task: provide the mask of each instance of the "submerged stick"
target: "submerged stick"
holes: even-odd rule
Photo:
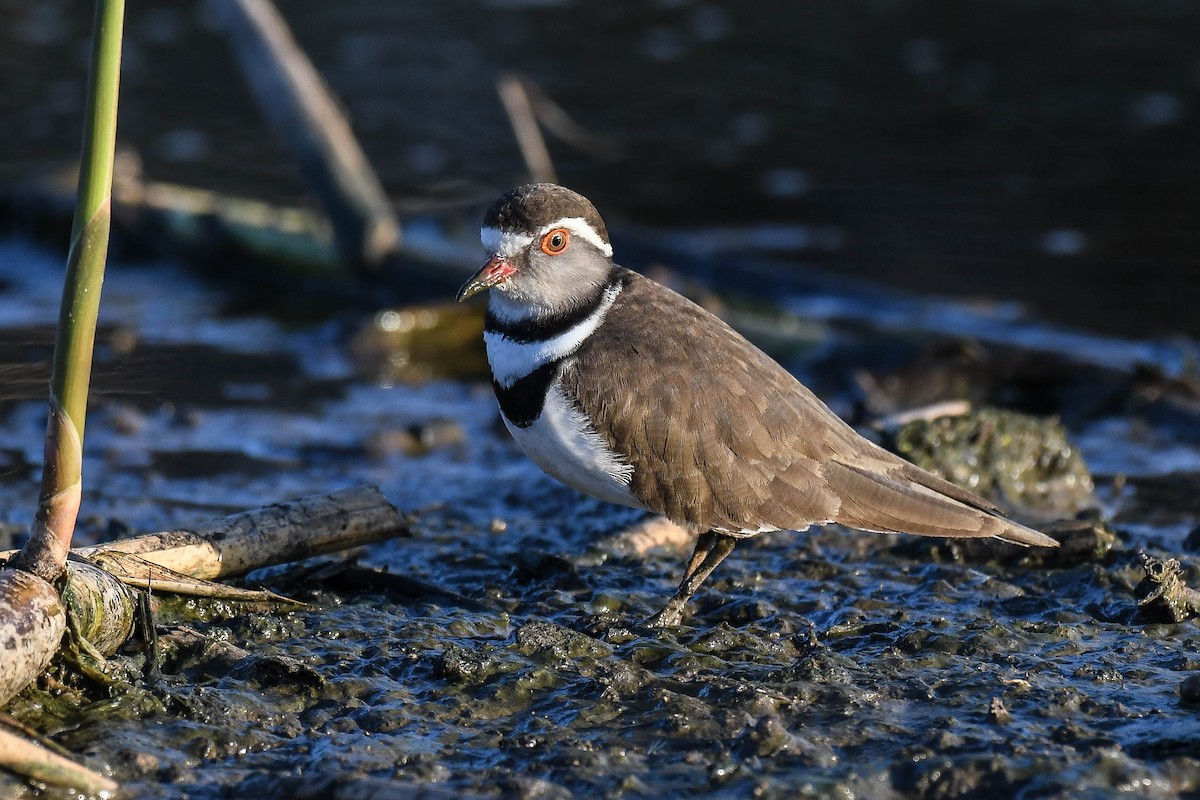
[[[90,566],[108,576],[125,590],[140,589],[148,592],[163,593],[255,604],[271,604],[279,606],[302,606],[302,603],[270,591],[244,589],[193,577],[170,569],[130,553],[109,550],[99,553],[93,553],[91,564],[68,564],[68,574],[77,566]]]
[[[622,148],[615,140],[593,133],[577,122],[544,90],[534,81],[525,76],[515,75],[515,80],[519,82],[525,95],[534,117],[548,132],[585,155],[605,161],[618,160],[622,155]]]
[[[509,73],[500,77],[497,83],[497,92],[507,114],[530,178],[534,182],[557,182],[554,167],[543,137],[542,137],[529,95],[523,82],[515,75]]]
[[[334,95],[292,36],[282,16],[270,0],[213,0],[235,50],[244,75],[275,132],[291,151],[308,183],[329,216],[339,250],[349,266],[375,268],[398,247],[400,229],[395,214],[379,180],[358,143]]]
[[[222,263],[232,260],[262,276],[285,276],[294,289],[297,277],[317,279],[318,285],[349,292],[355,284],[335,244],[329,218],[319,209],[280,205],[244,196],[231,195],[170,183],[143,180],[136,174],[121,177],[119,160],[113,195],[113,217],[129,235],[167,255],[204,261],[214,257],[214,244],[219,245]],[[452,294],[460,286],[464,267],[479,256],[478,232],[467,231],[460,210],[471,201],[464,197],[446,207],[434,205],[400,222],[400,243],[385,263],[388,270],[432,293]],[[0,185],[0,205],[18,206],[25,217],[53,226],[60,223],[69,201],[65,185],[75,186],[73,176],[57,173],[11,186]]]

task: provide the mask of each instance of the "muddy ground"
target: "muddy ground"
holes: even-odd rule
[[[523,459],[499,424],[490,388],[478,378],[396,380],[429,373],[361,360],[361,329],[375,319],[350,313],[291,327],[262,315],[229,313],[237,297],[168,263],[117,264],[106,285],[94,402],[88,428],[81,542],[153,530],[358,483],[376,483],[412,519],[411,535],[299,574],[276,570],[247,580],[305,601],[303,610],[229,615],[228,609],[162,602],[158,619],[163,672],[146,677],[136,648],[124,657],[127,683],[26,693],[7,709],[118,780],[129,798],[714,796],[731,797],[1182,797],[1200,792],[1200,637],[1195,620],[1172,624],[1138,610],[1139,551],[1183,558],[1185,577],[1196,585],[1200,409],[1194,374],[1095,365],[1104,340],[1071,357],[870,323],[795,323],[771,305],[735,304],[724,311],[858,424],[916,404],[955,397],[1030,413],[1045,444],[1021,464],[978,458],[977,468],[1029,479],[1005,484],[1003,500],[1052,530],[1109,528],[1115,535],[1049,558],[997,544],[985,550],[829,528],[763,536],[741,545],[699,596],[682,628],[651,634],[635,625],[670,594],[687,550],[676,541],[638,553],[626,533],[641,517],[562,488]],[[0,246],[0,348],[6,380],[0,414],[0,508],[6,537],[18,542],[35,504],[50,327],[57,305],[61,255],[11,240]],[[0,795],[36,796],[13,778],[0,776]],[[994,415],[981,421],[994,442],[1009,429]],[[979,433],[946,430],[936,435],[961,444]],[[478,371],[477,353],[451,365]]]

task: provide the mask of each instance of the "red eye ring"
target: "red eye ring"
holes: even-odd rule
[[[543,252],[552,256],[560,254],[568,248],[570,241],[570,234],[568,230],[564,228],[559,228],[550,231],[542,237],[540,245]]]

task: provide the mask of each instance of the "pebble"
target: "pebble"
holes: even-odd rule
[[[1191,706],[1200,706],[1200,673],[1194,673],[1185,678],[1180,685],[1180,700],[1181,704]]]

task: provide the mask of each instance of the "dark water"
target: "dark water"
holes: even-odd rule
[[[594,198],[613,223],[683,226],[785,223],[800,231],[793,246],[809,265],[927,293],[1022,300],[1043,317],[1101,330],[1137,335],[1197,333],[1200,184],[1200,6],[1175,0],[1106,3],[936,2],[577,2],[467,1],[404,3],[357,0],[342,3],[290,2],[281,5],[298,38],[345,104],[366,150],[398,203],[429,195],[486,199],[523,178],[519,155],[493,87],[498,74],[518,70],[534,79],[586,128],[619,146],[621,157],[611,161],[550,141],[562,180]],[[120,140],[140,154],[149,178],[284,200],[304,198],[293,167],[269,135],[202,3],[150,2],[129,5]],[[1,2],[0,71],[6,76],[0,111],[0,176],[21,177],[76,157],[88,20],[87,4]]]

